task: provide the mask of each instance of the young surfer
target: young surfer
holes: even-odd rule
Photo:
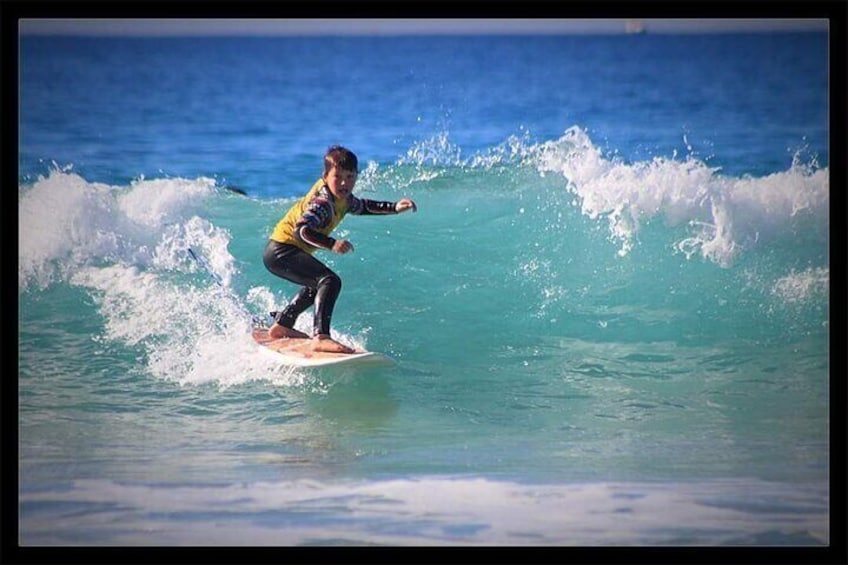
[[[378,215],[397,214],[410,210],[417,211],[416,203],[407,198],[394,202],[377,201],[358,198],[352,194],[358,173],[358,159],[354,153],[342,146],[331,146],[325,155],[323,175],[312,187],[305,196],[295,203],[275,226],[264,252],[263,261],[267,269],[275,275],[302,286],[300,290],[282,311],[278,311],[268,334],[272,338],[306,338],[311,337],[293,328],[298,316],[312,305],[314,309],[312,347],[314,351],[353,353],[352,349],[332,339],[330,329],[332,313],[341,288],[341,280],[338,275],[312,255],[319,248],[337,253],[345,254],[355,249],[348,240],[333,238],[330,234],[348,213],[358,215]]]

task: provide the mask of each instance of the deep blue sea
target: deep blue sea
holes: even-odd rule
[[[830,545],[829,438],[829,90],[827,33],[725,35],[367,37],[97,38],[26,36],[21,37],[18,204],[19,392],[19,540],[22,546],[373,545],[404,546],[825,546]],[[323,153],[332,144],[345,144],[360,156],[359,196],[381,200],[415,199],[419,212],[387,217],[348,217],[336,232],[356,245],[352,255],[317,254],[344,280],[332,327],[337,339],[392,356],[393,367],[297,371],[260,352],[249,336],[253,317],[264,321],[298,289],[266,272],[261,253],[275,223],[321,174]]]

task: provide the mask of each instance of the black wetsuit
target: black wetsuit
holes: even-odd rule
[[[330,335],[332,313],[342,285],[338,275],[311,254],[318,249],[332,249],[336,240],[328,235],[347,213],[359,215],[396,214],[396,203],[362,199],[349,195],[344,202],[336,202],[329,190],[320,179],[303,199],[294,205],[277,225],[264,251],[263,261],[267,269],[277,276],[303,286],[284,309],[275,313],[274,322],[292,329],[298,316],[314,304],[313,335]]]
[[[293,327],[299,315],[314,304],[314,334],[329,335],[332,314],[335,303],[341,289],[341,280],[338,275],[321,262],[296,246],[269,240],[263,256],[264,265],[273,274],[302,286],[300,290],[283,310],[276,313],[274,321],[279,324],[288,328]]]

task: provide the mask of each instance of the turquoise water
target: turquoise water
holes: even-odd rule
[[[330,112],[315,80],[327,71],[321,52],[339,45],[277,40],[186,40],[170,46],[187,64],[165,63],[163,46],[142,40],[29,39],[22,44],[22,107],[19,197],[19,325],[20,540],[23,545],[827,545],[829,541],[829,171],[827,163],[826,49],[819,33],[794,36],[595,38],[454,39],[438,45],[454,59],[432,57],[433,39],[345,40],[352,60],[395,47],[382,66],[363,62],[333,112],[350,117],[338,130],[321,128]],[[266,272],[260,255],[273,224],[318,176],[325,147],[341,140],[360,154],[359,196],[390,200],[412,197],[420,212],[390,217],[347,217],[336,234],[355,243],[354,254],[322,257],[345,281],[333,323],[337,339],[390,355],[397,363],[387,368],[297,371],[258,351],[250,337],[251,317],[264,319],[297,290]],[[623,48],[700,56],[688,61],[709,75],[669,78],[678,55],[651,64],[623,59]],[[751,64],[762,71],[743,104],[728,80]],[[137,73],[119,74],[103,93],[98,76],[118,67],[117,52],[134,56]],[[518,63],[473,75],[456,73],[506,52]],[[286,82],[262,52],[289,55],[293,79]],[[773,58],[796,65],[801,81],[771,70]],[[236,73],[255,77],[243,93],[224,87]],[[563,54],[542,76],[540,55]],[[315,96],[317,103],[289,113],[288,104]],[[779,96],[798,101],[794,112],[780,110]],[[728,45],[745,48],[739,59],[726,60]],[[564,55],[591,51],[592,64]],[[189,247],[203,257],[209,271],[191,258]],[[245,64],[221,70],[221,58]],[[61,105],[50,84],[63,85]]]

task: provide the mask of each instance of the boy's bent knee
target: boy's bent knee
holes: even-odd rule
[[[340,277],[336,274],[331,272],[325,275],[318,280],[318,288],[326,287],[327,289],[337,293],[341,290],[342,284]]]

